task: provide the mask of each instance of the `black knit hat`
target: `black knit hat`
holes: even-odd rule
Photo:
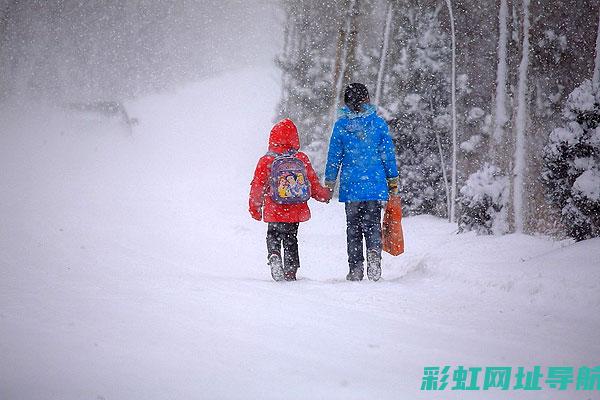
[[[367,89],[365,85],[360,83],[350,83],[346,88],[344,94],[344,101],[350,110],[356,112],[360,112],[362,105],[369,102],[369,94]]]

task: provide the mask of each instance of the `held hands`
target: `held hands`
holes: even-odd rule
[[[335,181],[325,181],[324,184],[324,186],[328,188],[331,191],[329,192],[333,192],[335,187]]]
[[[387,181],[388,187],[388,191],[390,196],[398,196],[399,192],[399,177],[395,177],[393,178],[388,178]]]
[[[328,187],[327,194],[324,201],[327,205],[329,203],[333,196],[333,191],[331,191]]]
[[[329,203],[329,202],[332,198],[334,193],[335,183],[335,181],[326,181],[325,180],[324,185],[328,190],[328,197],[325,202],[325,203]]]

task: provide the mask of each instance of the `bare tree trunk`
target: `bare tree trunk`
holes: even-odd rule
[[[440,159],[440,163],[444,182],[445,194],[446,192],[448,221],[453,222],[450,220],[451,210],[451,203],[450,190],[446,170],[445,163],[441,141],[441,139],[438,131],[436,129],[436,138]]]
[[[450,187],[447,174],[446,167],[440,135],[438,130],[436,128],[435,132],[436,140],[439,154],[440,162],[440,166],[442,173],[442,178],[443,178],[446,197],[447,217],[450,223],[451,204],[450,203],[451,199],[450,192]],[[430,109],[434,110],[433,109],[433,100],[434,99],[430,98]]]
[[[352,82],[353,79],[356,72],[357,65],[356,58],[356,53],[358,42],[358,24],[360,12],[360,0],[353,0],[349,10],[349,28],[347,36],[347,41],[344,66],[343,73],[343,87]]]
[[[336,59],[334,69],[334,98],[332,112],[331,116],[332,124],[335,122],[337,110],[339,107],[341,94],[344,84],[347,83],[348,63],[350,61],[354,62],[354,54],[356,46],[356,31],[355,22],[353,22],[355,4],[357,4],[359,0],[351,0],[345,2],[346,8],[345,18],[340,21],[338,40],[338,45],[336,49]],[[351,40],[351,38],[354,30],[354,36]]]
[[[379,104],[379,102],[381,95],[383,77],[385,68],[386,60],[389,44],[389,36],[393,13],[393,3],[389,2],[388,7],[384,32],[380,60],[379,70],[378,70],[376,87],[375,94],[375,104]]]
[[[526,149],[525,136],[527,113],[528,70],[529,60],[529,31],[530,27],[529,14],[529,6],[530,0],[522,0],[523,8],[523,35],[522,56],[519,68],[519,75],[517,93],[517,108],[515,137],[515,141],[513,195],[515,226],[515,232],[523,232],[524,226],[524,181],[526,164]]]
[[[296,26],[293,20],[293,18],[288,15],[285,27],[284,35],[283,62],[292,62],[293,55],[296,50],[294,47],[294,41],[296,33]],[[281,98],[282,110],[286,116],[289,112],[289,105],[290,79],[289,72],[284,71],[282,78],[282,88]]]
[[[333,72],[333,100],[331,116],[332,124],[335,122],[337,109],[339,106],[339,98],[341,90],[343,71],[343,63],[345,58],[346,34],[347,18],[343,18],[339,20],[338,33],[338,38],[336,50],[335,62]],[[345,0],[344,5],[348,5],[348,0]]]
[[[282,58],[283,62],[289,62],[289,54],[290,33],[292,24],[289,15],[286,18],[284,29],[284,41],[283,45]],[[281,101],[281,108],[280,112],[287,115],[287,102],[287,92],[289,91],[288,84],[288,74],[285,69],[282,74],[282,80],[280,97]]]
[[[595,60],[593,78],[592,82],[594,91],[598,91],[600,84],[600,12],[599,14],[599,19],[597,36],[596,40],[595,55]]]
[[[456,41],[454,21],[451,0],[446,0],[449,14],[452,40],[452,74],[451,78],[452,82],[451,94],[452,120],[452,160],[451,185],[450,222],[455,223],[457,188],[457,136],[456,127],[457,123],[456,110]]]
[[[508,120],[506,105],[507,66],[507,46],[508,36],[507,23],[508,11],[507,0],[500,0],[500,8],[498,17],[499,21],[499,32],[497,54],[498,52],[498,60],[496,86],[495,107],[494,142],[495,146],[499,145],[504,139],[504,131],[505,125]]]

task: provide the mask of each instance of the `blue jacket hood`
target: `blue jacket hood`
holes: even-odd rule
[[[376,113],[376,108],[373,104],[367,103],[362,106],[363,111],[357,113],[351,110],[346,106],[344,106],[338,110],[338,118],[344,118],[353,119],[361,117],[365,117]]]

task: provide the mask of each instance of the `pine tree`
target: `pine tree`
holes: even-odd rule
[[[321,173],[324,169],[326,151],[331,125],[331,109],[334,99],[333,73],[337,35],[338,16],[335,12],[335,2],[324,5],[308,0],[300,1],[286,2],[285,44],[282,53],[276,58],[276,65],[281,69],[283,77],[283,91],[277,111],[276,119],[287,117],[291,118],[298,128],[302,150],[308,153],[317,172]]]
[[[384,82],[380,104],[383,114],[389,120],[397,151],[401,182],[401,193],[406,211],[410,214],[420,214],[424,213],[447,216],[447,197],[444,171],[447,167],[449,142],[450,116],[448,110],[450,93],[449,68],[450,49],[447,45],[448,39],[442,30],[438,18],[440,8],[423,8],[413,5],[404,5],[398,7],[395,19],[393,42],[389,50],[390,63]]]
[[[568,235],[579,241],[600,235],[600,91],[593,89],[591,81],[586,80],[570,94],[563,112],[565,125],[552,131],[543,154],[544,163],[542,173],[542,181],[546,187],[548,200],[560,208],[562,220]]]
[[[504,175],[500,169],[492,165],[485,163],[483,167],[478,171],[470,175],[460,190],[459,202],[463,211],[459,220],[459,232],[470,231],[475,231],[479,234],[502,234],[508,232],[508,227],[506,215],[507,211],[509,189],[508,184],[508,178]]]

